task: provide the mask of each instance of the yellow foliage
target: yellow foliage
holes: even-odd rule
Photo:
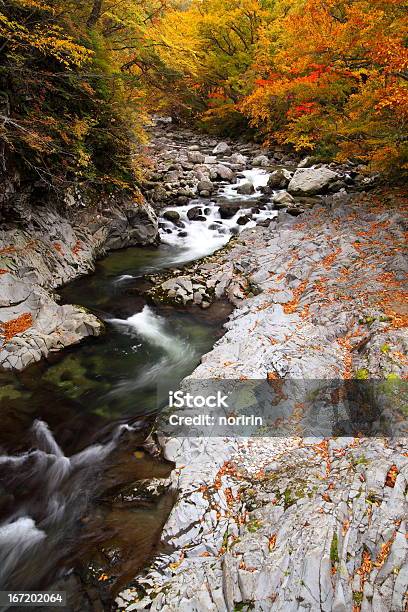
[[[47,25],[43,27],[36,27],[31,31],[25,26],[17,21],[9,19],[0,11],[0,37],[6,39],[12,48],[17,50],[21,49],[36,49],[47,55],[52,55],[68,68],[71,66],[79,66],[92,57],[92,51],[79,44],[75,43],[71,37],[63,32],[62,28],[56,25]]]

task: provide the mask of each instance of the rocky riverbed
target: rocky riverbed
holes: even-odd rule
[[[165,485],[178,498],[164,528],[162,552],[117,598],[115,608],[130,610],[230,611],[235,610],[406,610],[408,588],[406,515],[407,511],[408,451],[405,422],[407,361],[406,258],[406,195],[400,191],[373,189],[377,179],[355,165],[314,164],[312,159],[298,159],[284,150],[268,151],[250,143],[216,140],[166,125],[155,128],[146,154],[155,162],[142,188],[147,202],[127,207],[59,214],[47,207],[34,210],[24,222],[3,228],[0,237],[1,329],[0,366],[19,369],[102,328],[97,317],[74,306],[59,306],[52,295],[56,287],[92,269],[94,259],[110,248],[161,241],[171,249],[166,272],[147,277],[149,300],[208,309],[218,299],[227,299],[235,306],[223,336],[182,385],[205,380],[226,380],[239,385],[263,380],[274,393],[276,412],[290,418],[278,420],[275,431],[257,430],[252,438],[238,435],[176,436],[160,424],[158,434],[165,457],[177,465]],[[323,420],[322,431],[311,431],[303,426],[311,409],[318,404]],[[369,407],[368,431],[355,431],[353,417]],[[346,429],[324,429],[326,413],[346,422]],[[351,394],[343,381],[359,381],[363,386]]]
[[[185,130],[175,129],[159,122],[152,130],[151,143],[145,150],[154,165],[142,185],[144,196],[134,200],[106,198],[95,204],[89,202],[85,193],[71,192],[66,194],[64,203],[54,203],[25,192],[16,176],[1,191],[1,210],[12,211],[0,228],[0,368],[20,370],[55,351],[76,343],[90,335],[98,335],[104,327],[96,317],[73,305],[59,306],[52,291],[93,269],[95,259],[110,250],[129,246],[153,244],[159,240],[180,251],[174,259],[175,264],[202,257],[225,245],[234,234],[238,234],[245,228],[266,224],[282,209],[295,216],[315,205],[321,193],[361,189],[375,181],[375,177],[365,176],[356,167],[319,165],[308,168],[312,160],[306,159],[301,162],[283,150],[268,152],[250,143],[222,142]],[[210,301],[202,285],[198,285],[192,295],[195,302],[207,307]],[[191,299],[180,294],[182,303]],[[170,286],[170,293],[179,291]]]
[[[402,200],[389,195],[389,206],[379,206],[382,196],[362,194],[347,197],[338,194],[327,198],[297,219],[283,212],[270,222],[267,228],[261,227],[246,230],[217,253],[184,269],[181,274],[173,270],[150,277],[152,287],[149,292],[153,300],[195,302],[194,290],[199,287],[208,303],[226,296],[236,307],[226,327],[228,331],[209,356],[203,357],[202,378],[214,378],[221,367],[229,378],[244,376],[255,379],[270,376],[300,378],[381,378],[392,375],[402,377],[406,371],[406,334],[407,312],[406,300],[405,213]]]

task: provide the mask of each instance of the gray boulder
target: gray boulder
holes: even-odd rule
[[[294,199],[289,193],[285,191],[281,191],[273,197],[273,201],[276,207],[277,208],[289,206],[294,204],[295,200]]]
[[[219,213],[221,217],[221,218],[226,219],[231,218],[237,213],[240,208],[239,204],[225,203],[219,207]]]
[[[212,152],[215,155],[229,155],[231,151],[230,146],[225,142],[221,142],[216,145]]]
[[[273,189],[283,189],[287,188],[292,177],[292,174],[288,171],[284,169],[278,169],[270,174],[267,185]]]
[[[214,186],[212,182],[208,180],[200,180],[197,186],[197,190],[199,193],[205,191],[210,193],[214,190]]]
[[[189,277],[185,276],[179,276],[181,277],[172,278],[162,283],[161,288],[167,293],[168,297],[173,299],[178,302],[185,304],[193,300],[193,286],[191,281]]]
[[[257,155],[252,161],[253,166],[258,167],[265,167],[271,164],[267,156],[263,155]]]
[[[244,183],[237,188],[237,193],[241,194],[242,195],[250,195],[254,193],[255,193],[255,189],[253,183],[249,182]]]
[[[201,207],[200,206],[196,206],[191,208],[187,211],[187,216],[189,220],[201,220],[206,218],[204,217],[203,216],[203,211]]]
[[[187,196],[183,195],[179,195],[177,198],[177,204],[181,206],[188,204],[189,199]]]
[[[291,194],[308,195],[315,195],[323,192],[327,190],[331,183],[335,181],[339,176],[337,173],[325,166],[318,168],[306,168],[296,170],[294,175],[288,186],[288,190]]]
[[[217,163],[217,159],[216,156],[205,156],[204,163],[207,164],[213,164]]]
[[[180,215],[177,211],[173,210],[168,210],[163,213],[163,218],[173,222],[176,222],[180,220]]]
[[[244,225],[251,221],[251,217],[248,215],[243,215],[237,219],[237,224],[240,225]]]
[[[187,157],[189,161],[195,164],[200,164],[204,163],[205,157],[203,154],[198,151],[188,151],[187,153]]]
[[[232,182],[235,181],[235,175],[231,168],[228,167],[222,164],[217,164],[214,168],[215,171],[218,177],[218,178]]]
[[[194,174],[199,181],[204,180],[215,180],[219,177],[216,170],[217,166],[213,165],[197,164],[194,169]]]
[[[245,156],[239,153],[235,153],[231,155],[230,159],[232,163],[240,165],[245,165],[247,162],[247,156]]]
[[[116,249],[136,244],[144,246],[153,243],[156,239],[158,231],[158,225],[157,218],[151,206],[145,202],[138,204],[139,203],[130,204],[114,211],[109,212],[110,217],[106,221],[106,227],[107,237],[104,245],[106,249]]]

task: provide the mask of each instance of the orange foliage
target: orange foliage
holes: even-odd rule
[[[264,132],[268,143],[273,139],[293,145],[297,150],[311,150],[343,160],[353,157],[391,171],[397,166],[408,169],[408,150],[400,136],[406,131],[408,116],[408,89],[405,75],[408,65],[408,50],[405,39],[407,24],[403,3],[398,1],[368,0],[309,0],[289,3],[277,0],[277,18],[263,29],[252,69],[255,73],[253,89],[241,102],[241,110],[249,117],[251,124]]]
[[[283,309],[285,314],[289,314],[294,313],[297,309],[299,305],[299,300],[305,289],[308,281],[303,281],[293,292],[293,296],[294,296],[292,300],[283,305]]]
[[[16,249],[14,246],[7,246],[9,247],[4,247],[0,249],[0,255],[12,254],[13,253],[17,250]]]
[[[331,463],[329,455],[329,444],[328,440],[323,440],[323,441],[319,443],[312,446],[313,450],[322,457],[322,458],[326,463],[326,476],[327,478],[330,474],[331,470]]]
[[[323,259],[322,264],[326,269],[330,269],[338,255],[342,252],[340,247],[335,250],[335,252],[327,256]]]
[[[394,488],[396,480],[397,477],[399,473],[398,469],[396,465],[392,465],[387,474],[385,482],[385,485],[389,487]]]
[[[76,255],[80,252],[81,248],[81,241],[79,240],[77,240],[75,244],[72,248],[72,252],[75,256]]]
[[[276,544],[277,535],[275,534],[273,534],[273,535],[269,537],[268,544],[269,551],[271,551],[275,548]]]
[[[4,323],[0,323],[0,334],[4,339],[5,342],[9,341],[16,335],[25,331],[31,327],[33,323],[32,316],[30,313],[24,313],[15,319],[8,321]]]

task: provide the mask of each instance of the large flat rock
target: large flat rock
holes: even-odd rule
[[[319,168],[301,168],[297,169],[289,183],[288,190],[292,195],[304,195],[306,196],[319,194],[325,192],[331,183],[333,183],[340,175],[329,168],[323,166]]]

